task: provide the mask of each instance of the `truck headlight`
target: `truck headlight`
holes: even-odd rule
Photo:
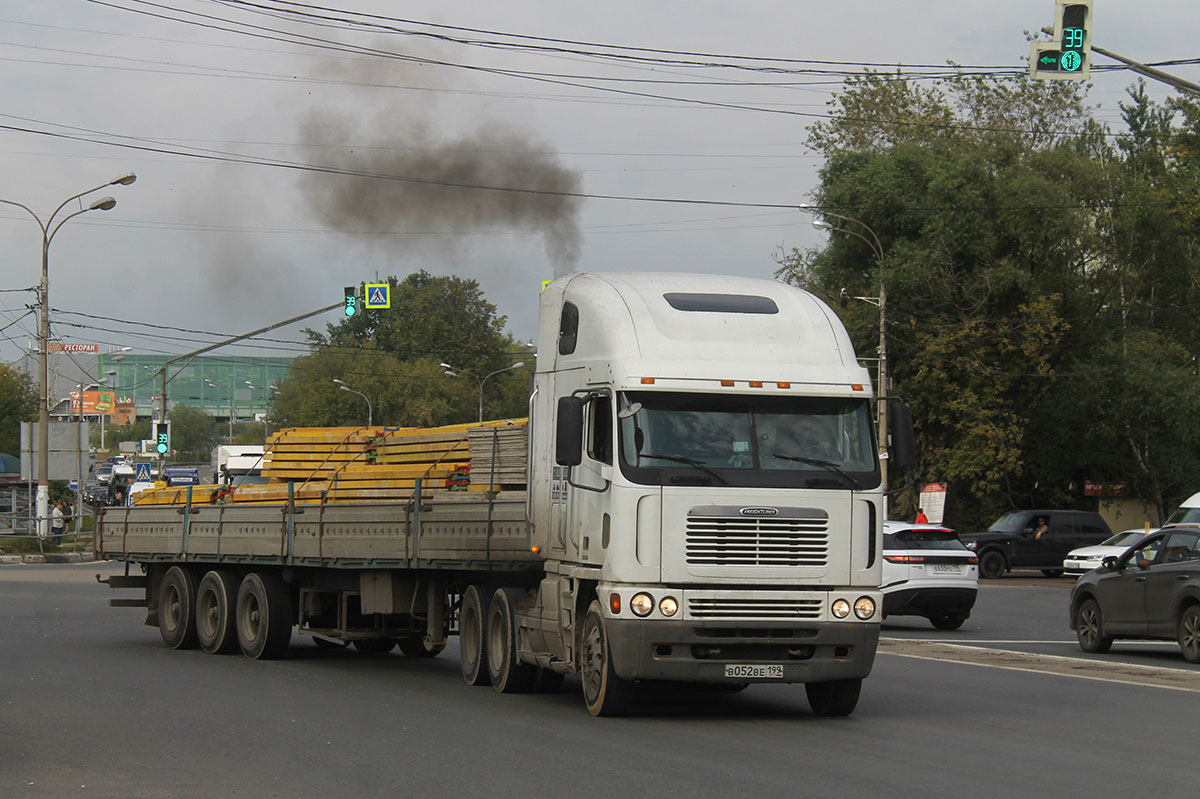
[[[876,606],[874,600],[866,596],[858,598],[854,605],[854,610],[855,614],[859,619],[866,620],[870,618],[875,614]]]
[[[654,602],[651,596],[645,593],[637,593],[630,601],[629,605],[634,614],[640,617],[646,617],[651,613],[654,607]]]
[[[851,608],[849,602],[844,599],[838,599],[831,605],[831,611],[834,616],[839,619],[844,619],[849,615]]]
[[[659,609],[663,616],[670,617],[674,616],[678,611],[678,603],[676,599],[672,597],[664,597],[659,603]]]

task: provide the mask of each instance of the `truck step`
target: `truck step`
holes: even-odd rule
[[[143,599],[123,598],[109,598],[109,607],[147,607],[148,605],[147,600]]]

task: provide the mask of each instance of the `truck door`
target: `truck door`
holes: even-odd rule
[[[599,562],[602,557],[605,512],[608,508],[614,444],[612,397],[608,393],[591,398],[587,403],[584,421],[584,442],[582,462],[571,470],[569,490],[566,547],[566,559],[576,559],[582,562]]]

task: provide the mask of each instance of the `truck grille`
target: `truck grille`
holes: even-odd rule
[[[822,600],[818,598],[805,599],[797,598],[729,598],[693,597],[688,600],[688,610],[692,619],[709,619],[713,618],[736,619],[819,619],[822,613]]]
[[[748,566],[825,566],[827,561],[828,532],[826,519],[750,517],[712,517],[692,516],[687,519],[686,536],[686,562],[690,565]]]

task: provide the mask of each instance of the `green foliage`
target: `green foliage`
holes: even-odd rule
[[[20,453],[20,422],[36,421],[37,411],[37,390],[31,378],[26,374],[4,364],[0,364],[0,451],[18,458]]]
[[[209,453],[218,442],[220,435],[215,419],[199,408],[177,403],[168,413],[171,429],[171,449],[181,453]]]
[[[505,320],[484,297],[476,282],[455,277],[432,276],[422,270],[402,280],[387,278],[392,287],[392,308],[364,310],[361,314],[327,326],[325,334],[308,330],[313,352],[294,361],[287,379],[279,385],[269,412],[270,429],[298,426],[348,426],[367,424],[369,400],[371,423],[382,426],[431,426],[476,420],[482,379],[485,418],[525,416],[532,350],[504,333]],[[458,377],[447,376],[441,363],[450,363]],[[503,371],[517,361],[525,361],[527,368]],[[333,380],[342,380],[350,392]]]
[[[826,157],[814,204],[833,226],[827,247],[778,255],[779,275],[825,298],[875,296],[886,285],[891,391],[911,400],[922,458],[913,474],[892,476],[892,512],[913,513],[922,480],[950,481],[949,521],[970,528],[1014,507],[1088,505],[1081,488],[1085,479],[1128,480],[1140,497],[1163,508],[1200,487],[1200,459],[1180,456],[1200,447],[1200,428],[1170,414],[1172,403],[1147,399],[1147,386],[1170,386],[1179,393],[1194,383],[1200,332],[1194,321],[1200,290],[1194,265],[1200,242],[1196,214],[1200,201],[1200,107],[1190,100],[1157,107],[1138,85],[1121,106],[1126,129],[1114,142],[1090,115],[1077,84],[965,78],[922,89],[901,79],[875,74],[854,81],[834,102],[832,119],[812,127],[808,144]],[[869,356],[878,338],[878,311],[864,302],[839,307],[860,352]],[[1192,413],[1183,399],[1173,406],[1178,417]],[[1184,113],[1183,129],[1172,125],[1176,111]]]

